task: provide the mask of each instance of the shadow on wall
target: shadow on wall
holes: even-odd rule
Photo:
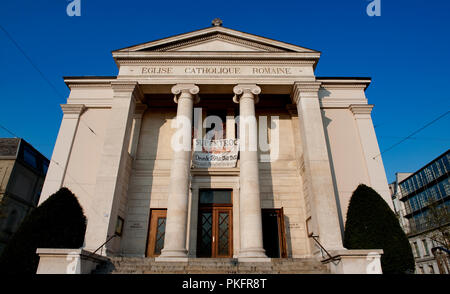
[[[267,195],[261,198],[261,209],[280,209],[283,207],[277,207],[275,204],[275,199],[273,188],[273,181],[272,166],[271,162],[259,162],[259,171],[260,191],[261,195]],[[292,242],[290,224],[290,219],[285,213],[283,216],[284,225],[286,253],[288,258],[292,257]],[[274,120],[273,125],[268,118],[268,133],[273,129],[281,128]],[[282,114],[278,119],[282,120],[285,114]],[[259,114],[262,115],[266,115],[270,117],[270,113]],[[262,154],[259,150],[259,156]],[[269,155],[268,151],[265,155]],[[262,186],[265,186],[263,191]],[[274,115],[280,115],[278,113]],[[263,229],[263,235],[264,233],[264,227]],[[259,136],[258,139],[259,142]]]
[[[128,191],[128,200],[121,246],[120,253],[128,255],[146,255],[150,221],[150,203],[152,196],[151,191],[153,186],[156,155],[158,145],[160,138],[161,128],[166,124],[168,119],[166,117],[154,118],[155,112],[151,112],[149,107],[143,114],[138,144],[135,157],[132,161],[132,169]],[[135,183],[140,179],[136,175],[135,171],[145,172],[145,186],[140,183]],[[136,238],[141,238],[139,247],[131,242],[136,242]],[[163,207],[153,207],[157,209]],[[145,207],[145,212],[141,210]]]
[[[332,177],[333,186],[335,199],[338,212],[340,231],[341,229],[341,234],[342,240],[344,237],[344,224],[341,206],[340,203],[339,194],[337,186],[336,177],[331,150],[330,142],[329,138],[328,127],[332,121],[332,120],[325,115],[325,111],[321,109],[324,128],[324,131],[327,148],[328,155]]]

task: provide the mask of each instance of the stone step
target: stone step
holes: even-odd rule
[[[290,258],[282,259],[274,259],[270,262],[258,263],[260,262],[251,262],[239,263],[237,259],[225,258],[193,258],[188,260],[188,262],[157,262],[152,258],[114,257],[110,257],[110,260],[97,268],[93,273],[96,274],[193,274],[202,274],[206,273],[211,274],[274,274],[280,273],[285,274],[320,274],[329,273],[328,266],[321,264],[318,260],[310,258],[304,258],[294,259]]]

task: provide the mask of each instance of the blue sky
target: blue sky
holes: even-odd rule
[[[369,0],[247,1],[141,1],[135,0],[119,1],[81,0],[81,17],[69,17],[66,13],[67,0],[13,1],[2,0],[0,4],[0,25],[5,28],[57,90],[53,90],[0,29],[0,123],[28,141],[50,159],[62,116],[59,104],[64,103],[69,92],[61,76],[84,75],[117,75],[117,69],[111,56],[112,50],[210,26],[211,19],[221,17],[226,27],[322,51],[322,56],[316,71],[318,76],[369,76],[374,80],[366,93],[370,103],[375,105],[372,115],[381,151],[386,149],[411,133],[450,109],[449,95],[450,75],[450,2],[434,0],[381,0],[381,17],[370,17],[365,13]],[[450,144],[450,114],[400,145],[382,155],[388,179],[392,182],[395,172],[414,171],[447,150]],[[0,128],[0,137],[9,137],[8,133]]]

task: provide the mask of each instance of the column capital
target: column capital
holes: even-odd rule
[[[291,94],[291,98],[293,102],[294,103],[298,103],[299,99],[302,98],[318,98],[318,92],[320,88],[322,83],[321,82],[313,81],[306,81],[304,82],[294,82]]]
[[[236,103],[239,103],[240,98],[244,95],[246,94],[252,97],[255,101],[255,103],[259,103],[259,99],[258,95],[261,93],[261,89],[258,85],[254,84],[237,84],[233,89],[233,91],[235,95],[232,100]]]
[[[65,116],[66,115],[71,115],[76,116],[77,119],[86,109],[85,105],[83,104],[60,104],[60,106]]]
[[[178,100],[183,94],[185,98],[186,97],[189,97],[193,99],[194,99],[194,103],[199,103],[200,99],[198,95],[199,91],[199,87],[197,85],[193,84],[175,84],[171,89],[172,94],[174,94],[174,102],[178,104]]]
[[[374,105],[368,104],[351,104],[349,107],[349,109],[355,116],[358,115],[370,115]]]
[[[111,82],[111,87],[114,91],[115,95],[118,94],[131,94],[135,101],[143,101],[144,99],[144,95],[142,91],[139,86],[139,83],[135,81],[120,81],[116,80]]]

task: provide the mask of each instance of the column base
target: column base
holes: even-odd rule
[[[162,249],[161,254],[160,256],[155,258],[156,263],[157,262],[188,262],[188,258],[187,251],[186,249],[181,249],[177,250],[171,249]]]
[[[271,262],[271,258],[268,258],[265,253],[265,250],[261,248],[248,248],[246,249],[241,249],[238,256],[238,261],[241,262]]]

